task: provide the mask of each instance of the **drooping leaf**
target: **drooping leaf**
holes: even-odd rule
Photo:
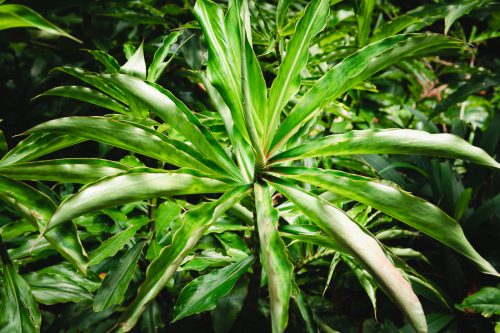
[[[186,256],[196,244],[210,226],[218,217],[248,194],[249,186],[244,186],[235,189],[224,194],[219,200],[209,203],[204,203],[196,208],[190,210],[185,214],[183,222],[181,226],[175,233],[171,243],[162,249],[159,255],[149,266],[146,273],[146,279],[140,287],[134,301],[130,304],[122,315],[116,327],[117,331],[126,332],[130,331],[135,325],[148,304],[153,300],[171,278],[179,267]]]
[[[269,155],[271,155],[281,147],[288,139],[294,135],[303,124],[315,116],[322,106],[335,99],[348,90],[377,72],[399,61],[413,57],[434,54],[445,49],[459,48],[463,45],[459,41],[437,34],[404,34],[389,37],[368,45],[346,58],[334,67],[312,86],[295,106],[289,114],[274,136]]]
[[[271,159],[271,163],[314,157],[359,154],[418,154],[461,159],[493,167],[500,168],[500,164],[481,149],[473,146],[457,136],[449,134],[431,134],[423,131],[404,129],[390,129],[384,130],[371,129],[351,131],[341,134],[336,134],[324,137],[301,145],[279,154]]]
[[[123,204],[130,203],[152,198],[165,197],[177,195],[215,193],[221,193],[233,187],[226,183],[209,178],[204,178],[182,173],[165,172],[161,170],[157,170],[153,172],[146,170],[143,171],[139,170],[123,174],[108,177],[84,187],[76,194],[63,201],[48,223],[47,230],[84,214]]]
[[[318,33],[324,29],[329,12],[329,0],[313,0],[307,6],[305,10],[304,15],[297,24],[294,35],[288,44],[286,51],[286,55],[278,70],[277,76],[272,84],[269,95],[268,115],[264,124],[266,129],[266,148],[270,144],[279,122],[281,113],[283,109],[289,101],[298,91],[301,85],[301,72],[307,63],[309,52],[309,48],[313,39]]]
[[[490,2],[486,0],[458,0],[447,6],[446,11],[445,22],[445,26],[444,33],[447,34],[449,30],[455,21],[462,16],[468,14],[472,10],[481,6],[485,3]]]
[[[107,273],[98,291],[97,291],[93,305],[93,309],[96,313],[107,309],[113,305],[123,303],[124,295],[132,278],[142,251],[147,241],[143,240],[138,242],[121,257],[120,260],[115,263]]]
[[[25,279],[30,286],[34,297],[35,297],[36,301],[42,304],[51,305],[60,303],[90,301],[93,299],[93,295],[86,289],[71,279],[67,277],[51,273],[45,273],[33,272],[24,276]]]
[[[56,207],[52,200],[44,194],[25,184],[0,175],[0,200],[11,206],[15,207],[17,211],[23,215],[41,231],[46,227]],[[44,235],[48,242],[64,257],[85,275],[88,264],[88,257],[81,243],[73,222],[66,225],[55,228]]]
[[[108,73],[114,73],[119,72],[120,68],[120,66],[117,60],[113,57],[107,53],[101,50],[84,50],[89,53],[98,61],[105,67]]]
[[[485,273],[498,275],[495,268],[479,255],[465,237],[461,227],[458,223],[437,207],[398,188],[370,178],[351,174],[340,171],[328,171],[310,168],[284,168],[278,168],[280,173],[288,177],[321,187],[373,207],[423,232],[457,251],[471,260]]]
[[[4,5],[0,5],[0,30],[22,27],[27,28],[35,28],[53,34],[66,37],[80,43],[80,40],[72,36],[60,28],[48,21],[35,11],[25,6],[16,4],[6,4]]]
[[[254,188],[258,231],[260,242],[260,249],[264,267],[268,277],[268,286],[270,297],[270,307],[273,333],[284,332],[288,322],[288,312],[289,304],[292,292],[292,281],[293,267],[288,258],[285,245],[278,232],[277,226],[278,220],[278,212],[272,205],[272,200],[270,190],[268,184],[256,184]]]
[[[188,316],[210,310],[215,308],[219,299],[227,295],[231,290],[239,279],[251,266],[255,260],[254,256],[250,256],[237,262],[220,269],[213,270],[209,273],[196,278],[184,287],[181,292],[174,307],[173,322]]]
[[[93,104],[104,108],[124,114],[131,114],[127,107],[104,94],[90,88],[78,86],[62,86],[53,88],[45,92],[38,96],[56,96],[70,98],[75,99]]]
[[[376,240],[365,232],[357,223],[349,219],[346,214],[324,199],[313,195],[304,190],[289,184],[281,180],[273,178],[271,185],[293,202],[295,206],[299,209],[322,229],[326,233],[351,252],[352,256],[358,259],[372,275],[405,314],[417,332],[427,332],[427,325],[421,304],[412,289],[409,283],[394,266],[389,260]]]
[[[71,182],[76,183],[87,183],[92,182],[104,177],[114,175],[128,170],[128,167],[120,163],[112,161],[92,158],[86,159],[65,159],[41,161],[22,163],[4,167],[0,166],[0,174],[14,179],[23,180],[29,180],[42,181],[40,180],[55,181],[65,183]]]
[[[15,332],[27,333],[40,331],[41,323],[41,315],[37,304],[34,299],[29,286],[26,282],[15,270],[3,242],[0,234],[0,258],[3,265],[3,278],[0,302],[0,332],[4,333]]]

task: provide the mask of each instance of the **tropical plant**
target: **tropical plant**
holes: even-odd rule
[[[215,330],[223,333],[231,328],[247,296],[247,302],[257,302],[261,284],[267,284],[272,331],[283,332],[287,326],[290,300],[294,299],[308,331],[322,321],[310,313],[297,277],[312,252],[317,257],[333,255],[332,268],[341,260],[351,267],[375,306],[375,288],[380,287],[397,305],[417,332],[427,332],[426,316],[411,283],[418,283],[440,297],[435,289],[398,257],[398,251],[381,245],[384,236],[371,234],[372,208],[387,215],[381,222],[401,221],[463,255],[485,273],[498,276],[496,269],[477,253],[465,236],[459,223],[436,206],[401,189],[397,184],[380,179],[369,169],[358,168],[360,175],[331,169],[327,158],[361,154],[419,154],[464,160],[499,169],[500,164],[486,153],[457,136],[405,129],[365,129],[313,138],[309,130],[320,117],[322,109],[384,68],[399,62],[466,47],[461,41],[440,34],[422,33],[389,34],[373,41],[368,38],[373,2],[363,1],[358,12],[356,50],[336,64],[312,84],[302,85],[301,74],[308,62],[309,50],[329,20],[330,0],[311,0],[298,20],[269,89],[253,47],[249,7],[246,1],[231,1],[227,12],[211,1],[199,0],[193,9],[208,47],[207,71],[197,73],[217,112],[194,112],[170,92],[156,83],[169,61],[168,57],[181,34],[174,32],[166,37],[147,68],[142,45],[138,47],[123,66],[103,51],[90,52],[109,72],[102,75],[79,68],[63,67],[58,69],[94,87],[68,86],[53,88],[44,94],[78,99],[118,113],[91,117],[66,117],[45,122],[25,132],[30,135],[0,160],[0,199],[23,217],[2,230],[2,237],[12,242],[25,233],[31,233],[29,241],[8,253],[0,237],[0,253],[3,265],[1,325],[12,331],[37,331],[41,323],[38,303],[81,302],[84,313],[90,302],[95,313],[90,323],[106,317],[106,329],[125,332],[133,329],[143,314],[147,320],[158,316],[157,302],[165,288],[172,290],[189,280],[178,294],[172,313],[174,321],[211,309]],[[129,152],[119,162],[92,158],[33,160],[88,139]],[[19,276],[11,259],[25,260],[53,247],[80,272],[75,274],[65,263]],[[21,181],[42,181],[85,184],[73,195],[71,186],[58,184],[60,193],[38,183],[36,189]],[[142,280],[132,301],[124,309],[116,306],[132,295],[131,281]],[[101,241],[109,226],[102,216],[113,219],[111,238]],[[50,282],[61,286],[50,292],[42,287]],[[283,15],[277,12],[277,31],[283,24]],[[95,249],[88,255],[80,239]],[[137,265],[146,266],[145,274],[136,271]],[[286,11],[288,1],[280,1],[281,9]],[[208,274],[193,277],[209,268]],[[143,162],[132,154],[144,155]],[[112,257],[122,250],[122,257]]]

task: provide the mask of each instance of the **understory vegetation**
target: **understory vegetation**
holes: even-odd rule
[[[498,45],[500,14],[498,2],[485,0],[423,1],[328,0],[294,1],[212,0],[0,1],[0,332],[367,332],[500,332],[499,245],[500,187],[500,103]]]

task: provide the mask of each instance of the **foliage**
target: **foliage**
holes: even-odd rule
[[[496,243],[486,231],[498,215],[498,163],[492,156],[498,155],[500,118],[494,113],[499,102],[494,62],[477,69],[468,61],[479,56],[464,41],[483,43],[494,35],[495,17],[483,12],[493,6],[488,0],[425,4],[401,14],[402,8],[366,0],[347,2],[321,0],[269,3],[233,0],[226,6],[207,0],[198,0],[194,6],[186,2],[165,5],[152,1],[101,4],[97,1],[86,11],[109,5],[104,15],[125,24],[134,31],[123,44],[124,57],[90,35],[94,49],[85,51],[100,65],[85,69],[80,62],[55,68],[74,80],[38,95],[36,104],[59,96],[90,112],[91,116],[61,114],[30,129],[23,127],[25,137],[0,159],[0,199],[3,203],[0,225],[0,252],[2,260],[1,330],[9,331],[118,331],[207,330],[208,310],[214,332],[238,331],[250,325],[263,330],[354,331],[353,318],[361,323],[363,331],[426,331],[453,330],[459,317],[449,304],[458,303],[457,310],[497,315],[494,287],[486,287],[462,300],[467,279],[462,265],[474,264],[473,281],[492,281],[498,277],[494,252],[486,252],[480,241]],[[0,13],[19,13],[31,18],[25,26],[5,18],[3,28],[32,27],[76,39],[25,6],[0,4]],[[460,22],[472,9],[484,14],[492,28],[480,33],[475,25],[468,40]],[[359,296],[361,290],[368,296],[357,309],[338,311],[344,297]],[[490,325],[490,321],[469,323],[475,330]],[[430,264],[445,263],[435,275]],[[98,151],[81,148],[90,146],[97,141]],[[406,318],[393,311],[393,302]],[[181,28],[161,36],[169,27]],[[476,270],[489,275],[477,278]],[[72,150],[79,158],[67,157]]]

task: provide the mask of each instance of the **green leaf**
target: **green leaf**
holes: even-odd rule
[[[165,59],[170,51],[171,46],[176,42],[181,34],[180,32],[173,32],[165,37],[161,46],[157,50],[154,55],[153,59],[148,69],[147,81],[156,82],[159,78],[168,63],[164,63]]]
[[[50,153],[84,141],[86,139],[71,136],[69,135],[64,135],[49,133],[36,133],[29,136],[8,152],[0,161],[0,166],[7,166],[22,162],[27,162]]]
[[[242,46],[239,25],[233,21],[239,17],[232,15],[227,15],[227,23],[224,18],[224,12],[218,5],[211,1],[207,0],[198,0],[194,8],[194,14],[200,25],[208,45],[208,53],[207,76],[210,82],[219,92],[230,111],[236,128],[243,137],[248,140],[248,134],[246,128],[242,103],[241,68],[241,44]],[[231,6],[235,6],[235,1]]]
[[[197,169],[212,174],[212,169],[200,162],[198,157],[188,145],[182,143],[168,138],[160,132],[138,124],[129,122],[115,120],[103,117],[67,117],[49,121],[36,126],[28,131],[36,133],[41,132],[48,132],[61,134],[69,134],[75,137],[79,137],[105,143],[110,145],[158,159],[180,167],[184,166]]]
[[[251,266],[256,259],[252,256],[248,257],[225,267],[220,269],[213,270],[209,273],[193,280],[183,288],[174,307],[173,318],[173,322],[188,316],[210,310],[215,308],[219,299],[227,295],[231,290],[239,279]]]
[[[278,0],[278,3],[276,11],[276,26],[277,34],[280,35],[285,25],[286,16],[289,8],[290,6],[291,0]]]
[[[53,181],[64,183],[87,183],[95,181],[101,178],[127,171],[129,168],[123,164],[106,160],[89,158],[85,159],[65,159],[40,161],[16,164],[12,166],[0,166],[0,174],[12,178],[12,179],[42,181],[42,180]]]
[[[276,78],[273,82],[270,91],[269,96],[268,115],[265,123],[266,129],[266,147],[268,147],[277,128],[281,113],[283,109],[289,101],[298,91],[301,85],[301,72],[307,63],[309,52],[309,48],[313,39],[318,33],[324,29],[329,13],[329,0],[313,0],[307,5],[304,15],[297,24],[294,35],[288,44],[286,51],[286,55],[278,70]]]
[[[145,240],[137,243],[122,256],[110,269],[96,294],[93,306],[94,312],[99,312],[107,309],[113,305],[123,303],[124,295],[132,278],[142,251],[146,243]]]
[[[243,307],[248,291],[249,280],[244,274],[236,283],[235,285],[227,295],[219,299],[215,308],[211,312],[212,325],[215,333],[229,333]]]
[[[422,20],[413,17],[409,15],[401,15],[383,24],[374,30],[373,34],[370,40],[370,44],[377,41],[394,35],[400,32],[410,26]]]
[[[478,254],[466,238],[460,225],[440,209],[432,204],[394,186],[366,177],[351,174],[339,171],[328,171],[310,168],[292,168],[282,167],[275,170],[287,177],[315,185],[373,207],[423,232],[455,250],[472,261],[485,273],[499,276],[495,269],[484,259]]]
[[[217,193],[223,192],[231,188],[231,185],[209,178],[205,178],[194,176],[189,174],[166,172],[159,170],[153,172],[146,170],[140,170],[109,177],[83,187],[79,192],[62,202],[52,217],[47,226],[47,230],[81,215],[91,212],[128,203],[136,202],[146,199],[179,195]]]
[[[108,73],[115,73],[119,72],[120,68],[120,66],[116,59],[107,53],[101,50],[84,50],[89,53],[98,61],[105,67]]]
[[[152,113],[153,112],[175,129],[196,147],[207,158],[216,163],[228,172],[239,179],[241,179],[241,174],[234,163],[223,149],[210,131],[202,125],[193,113],[178,99],[169,92],[157,85],[152,86],[138,79],[122,75],[114,75],[106,77],[110,80],[117,83],[126,92],[148,107]]]
[[[373,237],[369,235],[355,222],[349,219],[347,215],[324,199],[315,196],[300,188],[291,185],[281,180],[273,178],[271,185],[293,202],[295,206],[299,209],[326,233],[351,252],[351,255],[358,259],[365,267],[406,315],[417,332],[427,332],[426,320],[420,303],[409,283],[393,265],[386,256],[379,244]]]
[[[5,5],[0,5],[0,30],[22,27],[29,28],[35,28],[53,34],[66,37],[80,43],[80,40],[72,36],[60,28],[48,21],[39,14],[26,6],[15,4],[9,4]]]
[[[219,200],[208,203],[204,203],[195,208],[190,210],[185,214],[183,223],[179,229],[175,232],[171,244],[163,248],[157,258],[151,262],[147,270],[145,280],[139,289],[136,298],[128,307],[122,315],[116,329],[120,332],[128,332],[134,327],[146,307],[164,287],[172,277],[187,255],[205,233],[213,222],[228,209],[234,205],[247,195],[250,188],[249,186],[243,186],[225,193]]]
[[[86,289],[70,278],[57,274],[33,272],[24,276],[25,279],[30,286],[33,294],[37,302],[47,305],[51,305],[60,303],[89,301],[93,301],[93,295]]]
[[[146,78],[146,65],[144,57],[143,46],[143,43],[137,48],[135,52],[132,56],[120,69],[120,73],[121,73],[137,77],[143,80],[147,79]]]
[[[90,103],[104,108],[124,114],[130,114],[130,110],[122,104],[117,102],[113,99],[106,95],[97,91],[86,87],[76,86],[63,86],[59,87],[53,88],[36,97],[45,96],[56,96],[70,98]]]
[[[357,42],[359,47],[364,47],[368,42],[369,36],[371,29],[371,24],[374,6],[375,6],[375,0],[362,0],[358,10],[356,14],[358,29]]]
[[[126,229],[118,233],[104,241],[99,247],[90,253],[90,257],[89,266],[96,265],[102,262],[105,258],[113,256],[125,246],[134,236],[138,230],[149,222],[149,219],[147,221],[140,223],[132,225]]]
[[[3,264],[3,279],[0,302],[0,332],[4,333],[17,332],[25,333],[32,332],[39,332],[41,324],[41,315],[39,311],[38,306],[34,299],[29,286],[26,282],[16,271],[13,266],[3,242],[0,234],[0,257]]]
[[[373,308],[374,313],[374,317],[377,318],[377,313],[376,296],[377,286],[374,281],[371,275],[365,270],[359,267],[353,262],[347,258],[343,258],[343,261],[347,263],[356,276],[358,281],[365,291],[370,300]]]
[[[285,245],[278,232],[278,212],[272,205],[272,200],[270,190],[267,184],[262,185],[257,183],[254,188],[258,230],[261,255],[268,278],[268,286],[270,297],[270,307],[273,333],[284,332],[288,321],[288,311],[290,299],[292,292],[292,287],[293,267],[288,258]]]
[[[464,44],[456,40],[437,34],[405,34],[389,37],[368,45],[345,59],[335,66],[311,87],[295,106],[280,127],[274,138],[268,155],[272,155],[276,151],[291,137],[296,133],[301,126],[316,115],[320,108],[377,72],[401,60],[419,56],[434,54],[444,49],[459,48]]]
[[[13,207],[37,227],[40,232],[46,227],[56,207],[52,200],[44,194],[27,185],[0,175],[0,200]],[[86,274],[88,263],[88,257],[80,241],[76,228],[72,222],[66,225],[55,228],[44,235],[48,242],[64,257],[83,273]]]
[[[472,310],[481,313],[482,316],[489,318],[493,315],[500,315],[500,288],[494,287],[484,287],[480,289],[480,290],[464,299],[460,305],[457,305],[457,308],[463,311],[468,310]]]
[[[447,34],[449,30],[455,21],[462,16],[468,14],[472,9],[480,7],[486,3],[491,1],[479,0],[459,0],[447,6],[446,10],[445,23],[445,28],[444,33]]]
[[[491,167],[500,168],[500,164],[481,149],[471,145],[461,138],[451,134],[431,134],[423,131],[403,129],[390,129],[384,130],[371,129],[351,131],[341,134],[330,135],[301,145],[279,154],[270,159],[270,163],[275,163],[292,160],[312,157],[360,154],[418,154],[460,159],[486,165]]]

